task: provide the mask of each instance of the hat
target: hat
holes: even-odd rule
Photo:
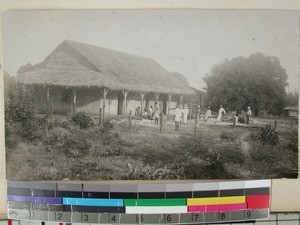
[[[250,107],[246,107],[249,109],[250,109]]]
[[[197,108],[200,108],[200,105],[198,105]]]

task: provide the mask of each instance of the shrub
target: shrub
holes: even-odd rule
[[[10,89],[7,98],[5,102],[5,112],[6,138],[9,139],[9,135],[15,132],[22,137],[28,139],[26,140],[31,141],[41,136],[39,132],[41,125],[35,116],[36,114],[34,107],[33,89],[28,86],[21,84],[14,84],[13,89]],[[18,126],[14,126],[14,124]]]
[[[238,122],[243,124],[246,123],[246,120],[244,116],[239,116],[238,118]]]
[[[294,130],[294,131],[287,132],[287,134],[282,136],[284,137],[280,139],[282,144],[283,143],[286,147],[286,148],[291,150],[292,151],[296,153],[298,152],[298,130]]]
[[[178,175],[167,165],[165,165],[161,167],[153,167],[149,165],[138,164],[133,168],[134,167],[129,168],[129,171],[127,175],[122,178],[126,180],[128,179],[131,180],[163,180],[168,179],[166,180],[173,179],[179,179]]]
[[[87,129],[93,126],[94,124],[92,119],[87,113],[83,112],[79,112],[75,113],[72,117],[71,120],[82,129]]]
[[[279,142],[278,132],[275,129],[272,125],[273,124],[266,124],[265,127],[261,128],[261,129],[257,136],[257,140],[263,144],[263,145],[268,144],[274,146],[276,146]]]
[[[111,131],[114,127],[114,123],[110,120],[106,120],[105,122],[104,120],[103,127],[103,131],[106,132]]]
[[[125,142],[123,140],[120,136],[118,132],[107,132],[109,133],[105,133],[102,135],[103,145],[103,154],[109,156],[118,156],[123,155],[125,151],[124,146],[125,146]]]
[[[222,131],[221,135],[220,133],[220,138],[224,140],[231,141],[235,141],[237,137],[236,133],[234,132],[236,131],[232,131],[226,130],[228,131]]]

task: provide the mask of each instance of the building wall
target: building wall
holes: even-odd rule
[[[292,117],[297,117],[298,115],[298,111],[295,111],[289,110],[289,116]]]
[[[69,89],[58,87],[50,87],[50,101],[48,106],[47,102],[47,87],[35,87],[35,103],[37,111],[42,113],[46,113],[49,106],[53,111],[53,113],[67,115],[73,113],[74,90],[76,94],[76,112],[86,112],[94,116],[100,115],[99,114],[100,107],[103,111],[103,90],[96,88],[85,88]],[[106,97],[105,115],[116,115],[124,113],[124,106],[125,104],[124,97],[121,91],[109,91]],[[170,104],[170,108],[168,105],[168,94],[160,94],[158,100],[159,105],[162,112],[167,115],[169,110],[170,115],[174,115],[174,110],[177,104],[181,103],[179,95],[173,95]],[[130,92],[127,96],[127,113],[128,115],[131,109],[134,116],[137,107],[142,107],[140,94],[135,92]],[[153,106],[153,108],[156,101],[155,94],[149,93],[144,96],[143,108]],[[183,104],[187,104],[189,108],[191,101],[189,97],[184,97],[182,103]]]

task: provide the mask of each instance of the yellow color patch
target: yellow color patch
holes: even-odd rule
[[[187,200],[187,204],[188,206],[205,205],[210,205],[227,204],[232,204],[245,203],[246,201],[246,197],[244,196],[235,196],[233,197],[220,197],[202,198],[188,198]]]

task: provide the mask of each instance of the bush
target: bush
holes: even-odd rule
[[[168,165],[165,165],[161,167],[153,167],[149,165],[138,164],[135,168],[131,167],[129,169],[129,173],[125,176],[122,178],[126,180],[128,179],[131,180],[162,180],[179,179],[178,174],[171,169]]]
[[[41,136],[39,132],[41,125],[35,116],[36,114],[34,107],[33,89],[28,86],[21,84],[15,84],[13,90],[10,89],[7,98],[5,102],[5,120],[6,138],[9,139],[9,134],[16,133],[29,141],[31,141]]]
[[[93,126],[94,124],[92,119],[87,113],[83,112],[78,112],[72,116],[71,120],[82,129],[87,129]]]
[[[266,124],[265,127],[261,128],[261,129],[257,136],[257,140],[263,144],[264,145],[268,144],[272,146],[276,146],[279,142],[278,132],[275,129],[272,125],[273,124]]]
[[[220,133],[220,138],[227,141],[235,141],[237,137],[237,136],[235,131],[231,131],[227,130],[228,131],[222,131],[221,135]]]
[[[246,123],[246,118],[243,116],[239,116],[238,118],[238,122],[244,124]]]
[[[118,156],[123,155],[125,151],[124,146],[125,146],[125,142],[123,140],[120,136],[118,132],[107,132],[109,133],[105,133],[102,135],[103,145],[103,150],[102,148],[103,153],[101,154],[108,156]]]
[[[282,144],[283,143],[286,147],[286,148],[291,150],[292,151],[296,153],[298,152],[298,130],[294,130],[294,131],[287,132],[286,136],[285,134],[280,140]]]

